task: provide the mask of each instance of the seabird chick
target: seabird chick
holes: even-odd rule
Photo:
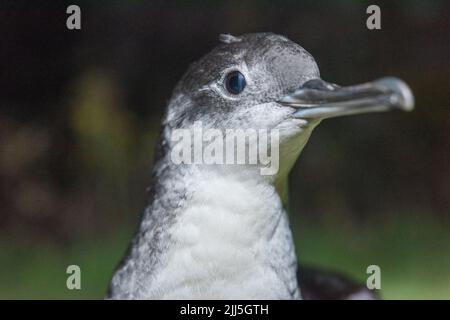
[[[395,109],[407,111],[413,109],[413,96],[407,85],[397,78],[386,78],[358,85],[343,87],[323,81],[314,58],[302,47],[282,36],[269,33],[258,33],[239,36],[221,35],[221,44],[197,62],[192,64],[174,89],[165,114],[154,167],[148,206],[144,210],[139,228],[111,281],[107,298],[116,299],[301,299],[302,293],[306,297],[321,297],[321,295],[308,294],[302,289],[301,275],[297,278],[297,260],[284,203],[286,198],[288,174],[309,138],[312,131],[323,119],[351,114],[386,111]],[[193,127],[199,122],[207,129],[235,129],[276,130],[279,134],[279,166],[275,174],[263,175],[260,171],[267,163],[238,165],[194,163],[175,164],[171,156],[176,144],[172,137],[176,130]],[[305,280],[305,286],[312,282],[317,287],[323,288],[322,282]],[[257,143],[250,139],[247,144]]]

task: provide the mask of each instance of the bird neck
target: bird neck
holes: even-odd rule
[[[139,229],[132,243],[128,254],[112,279],[110,290],[110,298],[204,298],[243,299],[253,298],[266,299],[290,299],[300,297],[296,276],[297,262],[289,223],[280,194],[287,195],[287,169],[275,178],[261,175],[258,168],[239,166],[174,164],[170,158],[170,145],[163,135],[160,144],[160,155],[155,164],[149,204],[144,212]]]
[[[144,214],[139,231],[133,241],[130,252],[114,276],[110,288],[110,298],[180,298],[193,299],[197,298],[248,299],[290,299],[299,297],[296,275],[296,258],[287,216],[283,208],[280,196],[273,184],[257,175],[240,172],[231,172],[196,166],[172,166],[163,158],[155,166],[155,179],[152,189],[152,199]]]

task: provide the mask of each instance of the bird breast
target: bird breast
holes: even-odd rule
[[[286,214],[283,209],[280,198],[273,186],[253,178],[216,175],[211,171],[196,177],[190,183],[192,195],[178,214],[175,222],[170,228],[171,245],[161,259],[161,267],[154,277],[148,293],[150,298],[185,299],[288,299],[299,297],[295,272],[296,258]]]

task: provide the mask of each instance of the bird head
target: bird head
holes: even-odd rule
[[[221,43],[197,62],[193,63],[175,88],[164,123],[172,129],[192,127],[196,122],[202,122],[203,128],[232,129],[279,130],[280,169],[274,176],[287,174],[307,141],[313,128],[323,119],[351,114],[386,111],[394,109],[408,111],[413,108],[414,101],[411,91],[405,83],[396,78],[384,78],[371,82],[345,87],[326,82],[320,78],[319,68],[313,56],[299,45],[282,36],[269,33],[258,33],[239,36],[225,35],[220,36]]]

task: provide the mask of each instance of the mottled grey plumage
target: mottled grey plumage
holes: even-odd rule
[[[356,113],[354,100],[367,112],[409,107],[408,92],[398,88],[400,81],[394,79],[394,85],[385,85],[387,80],[380,81],[368,88],[332,86],[320,80],[319,70],[312,56],[300,46],[284,37],[269,33],[259,33],[240,36],[221,35],[221,44],[197,62],[191,65],[174,90],[163,121],[149,196],[149,203],[143,214],[141,224],[124,258],[111,281],[108,298],[122,299],[173,298],[255,298],[284,299],[300,297],[296,274],[297,267],[291,232],[280,198],[285,194],[288,173],[307,141],[312,130],[325,116],[334,103],[342,114]],[[229,129],[233,128],[280,129],[280,170],[275,176],[263,177],[251,166],[234,167],[194,165],[174,165],[170,159],[170,152],[173,146],[170,137],[174,129],[191,128],[195,121],[201,121],[205,128]],[[245,77],[248,84],[240,95],[229,94],[223,84],[225,75],[233,70],[239,70]],[[244,232],[234,232],[233,227],[239,229],[241,220]],[[334,108],[332,116],[339,115]],[[240,194],[247,197],[239,199]]]

